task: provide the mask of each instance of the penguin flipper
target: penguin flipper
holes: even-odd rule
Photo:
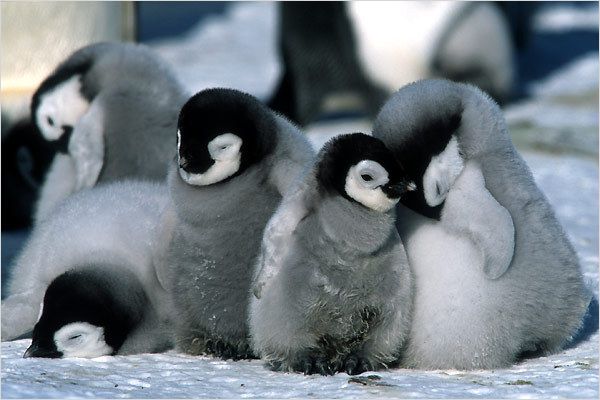
[[[303,220],[310,212],[310,198],[312,198],[314,185],[303,179],[296,187],[291,189],[289,195],[284,197],[280,205],[265,227],[263,238],[252,285],[252,293],[258,299],[260,299],[263,287],[274,277],[277,275],[291,247],[292,235],[301,220]]]
[[[48,217],[57,205],[70,195],[75,191],[75,167],[72,157],[61,153],[57,153],[54,158],[48,171],[45,176],[43,185],[41,188],[35,208],[34,222],[38,223]]]
[[[156,246],[154,246],[153,263],[157,281],[164,290],[168,291],[170,279],[169,275],[171,271],[169,267],[167,259],[168,249],[171,244],[177,222],[177,216],[173,205],[169,205],[165,210],[161,216],[159,225],[161,228],[156,242]]]
[[[76,181],[75,187],[76,191],[85,188],[94,186],[98,179],[104,162],[104,139],[103,135],[104,125],[104,116],[101,99],[96,98],[93,103],[74,128],[68,147],[69,153],[73,159],[75,165]]]
[[[479,166],[475,161],[469,161],[457,179],[452,190],[448,194],[442,216],[442,221],[448,230],[467,235],[481,252],[483,259],[483,272],[488,279],[498,279],[509,269],[514,253],[515,231],[512,218],[508,210],[501,205],[485,187],[485,181]]]

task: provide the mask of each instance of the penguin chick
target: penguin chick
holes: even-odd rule
[[[123,43],[99,43],[87,46],[75,52],[56,68],[40,85],[32,97],[31,114],[44,139],[54,146],[57,153],[44,182],[37,205],[35,219],[40,220],[49,214],[56,204],[73,192],[100,182],[108,182],[130,177],[159,180],[164,178],[172,153],[168,151],[176,126],[178,113],[186,98],[185,93],[168,66],[149,49],[142,45]]]
[[[277,115],[252,96],[235,90],[221,88],[204,90],[189,99],[182,109],[179,117],[178,146],[178,160],[171,170],[168,179],[170,191],[176,214],[176,222],[164,265],[164,271],[175,309],[179,317],[176,326],[176,341],[179,349],[189,354],[210,354],[225,358],[239,359],[253,356],[248,344],[247,307],[252,270],[258,253],[263,229],[290,183],[313,158],[312,148],[295,126]]]
[[[514,61],[515,57],[515,47],[512,42],[507,19],[494,2],[464,2],[442,1],[412,2],[382,2],[357,2],[345,3],[356,42],[356,56],[361,69],[370,80],[386,90],[390,94],[398,88],[417,79],[439,77],[474,84],[490,93],[496,100],[504,101],[510,97],[515,75]]]
[[[357,133],[332,138],[321,150],[316,164],[285,198],[265,229],[261,253],[256,269],[251,300],[250,325],[253,349],[275,370],[328,375],[340,371],[354,374],[387,366],[397,360],[408,333],[412,300],[412,279],[405,252],[394,226],[396,202],[409,186],[392,155],[378,139]]]
[[[404,366],[429,369],[469,369],[506,367],[523,356],[557,351],[579,327],[589,301],[576,254],[547,201],[534,182],[531,172],[512,144],[500,109],[491,98],[473,86],[442,80],[425,80],[403,87],[386,103],[375,121],[373,135],[382,139],[402,163],[417,189],[404,197],[398,207],[397,226],[415,276],[415,298],[412,327],[403,361]]]
[[[151,320],[156,320],[143,287],[134,274],[120,267],[95,265],[77,268],[66,272],[54,279],[47,289],[44,298],[39,320],[34,327],[32,344],[25,353],[23,357],[46,357],[50,358],[71,357],[81,357],[90,358],[121,353],[119,349],[128,347],[124,343],[134,330],[141,328]]]
[[[49,286],[55,279],[67,271],[84,266],[103,268],[107,266],[118,266],[123,272],[116,271],[112,274],[133,274],[138,282],[131,281],[133,293],[140,284],[149,302],[143,323],[131,333],[119,352],[136,353],[161,351],[173,345],[169,328],[172,315],[168,307],[167,293],[159,280],[155,266],[159,261],[167,240],[169,221],[169,199],[166,186],[147,182],[121,181],[81,191],[64,200],[49,217],[34,228],[24,248],[11,269],[12,273],[8,286],[8,297],[2,300],[1,340],[12,340],[32,331],[40,312],[40,305]],[[71,275],[70,282],[74,282],[81,277],[95,276],[100,273],[92,272],[82,275]],[[71,294],[66,292],[60,296],[77,296],[77,292]],[[115,305],[128,300],[114,299]],[[155,313],[160,320],[151,318]]]

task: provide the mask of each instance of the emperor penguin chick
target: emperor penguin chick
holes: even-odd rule
[[[550,353],[559,349],[578,329],[590,298],[585,288],[577,256],[545,197],[537,187],[529,169],[512,144],[500,109],[492,99],[474,86],[442,80],[424,80],[402,87],[383,107],[375,122],[373,135],[382,139],[400,161],[418,189],[404,197],[398,207],[398,226],[415,278],[415,298],[412,328],[403,361],[406,366],[430,369],[468,369],[505,367],[525,356]]]
[[[27,242],[12,268],[8,289],[8,297],[2,300],[1,340],[12,340],[31,332],[40,314],[40,307],[49,285],[65,272],[82,268],[89,268],[91,272],[84,275],[94,277],[110,267],[121,275],[133,274],[136,279],[130,279],[132,294],[140,285],[148,301],[144,316],[158,315],[159,320],[154,324],[152,319],[144,318],[145,323],[130,333],[122,350],[130,353],[153,352],[172,346],[172,335],[168,330],[172,314],[169,310],[167,293],[159,279],[155,267],[162,256],[169,231],[162,215],[170,216],[169,199],[166,186],[148,182],[122,181],[83,190],[64,200],[49,217],[35,226]],[[68,278],[74,293],[79,293],[75,288],[77,279]],[[64,299],[75,299],[78,295],[66,293]],[[90,314],[94,313],[90,301],[82,299],[89,306]],[[127,295],[127,291],[118,289],[114,292]],[[112,304],[121,304],[118,298]],[[79,273],[68,276],[85,276]]]
[[[332,138],[321,151],[316,164],[285,198],[265,229],[261,253],[255,274],[251,301],[250,324],[253,347],[273,370],[328,374],[343,371],[353,374],[386,366],[397,360],[408,333],[412,300],[412,278],[405,252],[395,228],[395,204],[410,185],[404,178],[393,156],[380,140],[357,133]]]
[[[178,144],[178,162],[173,165],[168,178],[170,193],[176,214],[176,220],[164,267],[173,304],[179,316],[175,327],[177,345],[180,350],[193,354],[212,354],[228,360],[252,357],[248,342],[247,312],[249,292],[253,268],[259,250],[263,230],[291,181],[314,157],[311,146],[293,124],[277,115],[251,95],[229,89],[209,89],[194,95],[182,108],[179,119]]]
[[[44,181],[37,204],[35,220],[44,219],[60,201],[72,193],[100,182],[108,182],[130,177],[157,180],[164,179],[172,156],[170,144],[176,127],[178,113],[186,98],[185,92],[166,63],[145,46],[131,43],[97,43],[82,48],[71,55],[54,70],[40,85],[32,97],[31,114],[44,139],[56,148],[57,152]]]
[[[127,354],[138,351],[139,343],[132,345],[132,341],[143,342],[147,345],[153,341],[151,331],[158,324],[157,317],[141,284],[133,273],[119,266],[91,265],[67,271],[53,280],[46,291],[39,319],[33,330],[32,344],[25,353],[23,357],[45,357],[49,358],[72,357],[80,357],[91,358],[105,355],[120,354]],[[146,351],[163,349],[152,349],[147,346]]]

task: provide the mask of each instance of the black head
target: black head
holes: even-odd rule
[[[50,284],[45,293],[41,315],[33,330],[32,344],[27,350],[24,357],[42,357],[57,358],[65,356],[93,357],[115,353],[122,345],[127,335],[137,323],[140,317],[131,312],[129,307],[124,306],[123,301],[134,301],[139,295],[134,287],[130,292],[132,298],[128,299],[117,298],[127,294],[127,289],[114,291],[115,286],[128,284],[128,275],[122,280],[118,277],[112,277],[104,271],[82,270],[73,270],[60,275]]]
[[[274,113],[256,98],[237,90],[218,88],[201,91],[189,99],[180,112],[178,124],[178,149],[180,173],[183,179],[190,184],[207,185],[225,181],[239,175],[251,166],[259,162],[274,149],[277,142],[277,127]]]
[[[68,144],[72,130],[79,119],[88,108],[92,99],[90,94],[83,90],[81,78],[90,68],[93,63],[89,58],[81,62],[73,63],[66,63],[60,66],[49,76],[43,81],[33,95],[31,103],[31,117],[43,136],[58,152],[67,153]]]
[[[381,211],[388,211],[405,192],[411,188],[410,182],[406,179],[403,168],[395,159],[392,153],[380,140],[362,133],[354,133],[335,137],[325,144],[319,155],[319,160],[317,166],[317,179],[321,188],[325,193],[342,196],[351,201],[357,202],[369,208]]]
[[[456,138],[456,133],[461,123],[462,107],[453,113],[442,115],[423,124],[414,129],[399,142],[395,144],[394,155],[405,168],[406,173],[410,180],[414,182],[417,190],[409,192],[401,199],[402,204],[429,218],[439,219],[444,202],[445,196],[457,174],[462,168],[461,160],[464,159]],[[457,151],[460,161],[455,157]]]

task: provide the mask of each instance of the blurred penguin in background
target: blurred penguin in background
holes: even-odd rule
[[[280,112],[301,125],[306,125],[318,117],[328,97],[334,94],[352,92],[363,97],[370,116],[374,115],[387,96],[386,91],[370,80],[363,70],[357,57],[355,36],[351,22],[346,13],[347,4],[343,2],[280,2],[279,7],[279,46],[282,62],[282,78],[269,104],[275,110]]]
[[[165,178],[168,162],[172,155],[172,135],[175,131],[178,113],[186,98],[184,91],[165,62],[143,45],[124,43],[100,43],[87,46],[75,52],[62,63],[42,82],[33,96],[31,104],[31,116],[45,140],[56,149],[56,154],[46,175],[36,208],[35,221],[45,218],[57,203],[72,193],[95,184],[131,177],[158,180]]]
[[[427,77],[441,77],[475,84],[501,103],[510,98],[515,75],[514,60],[514,44],[505,14],[494,2],[407,1],[403,2],[283,2],[279,4],[280,10],[279,44],[283,67],[282,78],[268,105],[303,126],[318,118],[323,111],[344,106],[340,96],[345,96],[347,108],[350,94],[355,95],[368,116],[374,117],[387,96],[407,83]],[[524,30],[519,37],[523,39],[527,34]]]
[[[11,124],[3,118],[2,127],[10,125],[2,135],[2,165],[1,170],[2,202],[2,231],[27,228],[31,225],[34,208],[45,174],[53,159],[56,150],[44,139],[34,123],[28,117]]]

